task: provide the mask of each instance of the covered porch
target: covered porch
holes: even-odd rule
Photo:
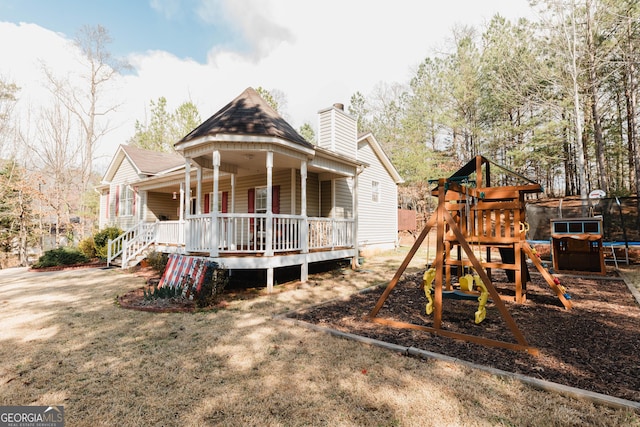
[[[207,256],[225,268],[232,269],[263,269],[267,271],[267,287],[270,291],[273,286],[273,273],[275,268],[297,265],[301,266],[300,276],[302,281],[307,281],[309,263],[348,258],[355,260],[358,254],[354,238],[355,221],[351,219],[324,218],[274,214],[268,224],[266,214],[219,214],[215,219],[210,215],[201,214],[180,220],[141,222],[108,244],[108,263],[118,259],[122,267],[126,267],[147,250]],[[270,239],[252,237],[267,233],[271,227]],[[214,220],[217,224],[218,235],[212,232]]]
[[[226,141],[208,144],[211,151],[192,157],[185,151],[185,188],[189,188],[189,199],[186,192],[181,190],[184,231],[184,251],[188,254],[207,255],[227,268],[263,268],[267,270],[267,288],[273,288],[273,268],[300,264],[301,281],[307,281],[309,263],[350,257],[355,265],[357,258],[357,176],[360,165],[353,161],[347,162],[327,153],[322,158],[306,153],[273,144],[252,144],[252,150]]]
[[[138,182],[136,189],[139,206],[139,222],[110,244],[110,261],[118,259],[123,267],[130,264],[146,250],[207,256],[229,269],[265,269],[267,273],[267,288],[273,288],[273,268],[300,265],[300,280],[307,281],[309,263],[348,258],[357,261],[357,180],[358,164],[346,165],[328,153],[320,160],[287,156],[271,151],[212,150],[195,158],[187,157],[184,170]]]

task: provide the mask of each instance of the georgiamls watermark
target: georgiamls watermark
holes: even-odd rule
[[[64,427],[64,406],[0,406],[0,427]]]

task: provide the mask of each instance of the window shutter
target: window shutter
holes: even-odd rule
[[[116,185],[115,203],[115,216],[118,217],[119,215],[119,199],[120,185],[118,185],[117,187]]]
[[[248,213],[254,213],[255,211],[255,188],[250,188],[248,191]],[[250,218],[250,226],[253,230],[254,222],[254,218]]]
[[[272,213],[277,214],[281,213],[280,212],[280,186],[278,185],[272,187]]]
[[[132,215],[135,216],[136,212],[136,204],[138,189],[138,187],[133,187],[133,191],[132,198],[133,198],[132,203]]]
[[[110,191],[107,191],[106,194],[106,202],[105,217],[108,221],[109,218],[110,212]]]
[[[248,213],[254,213],[255,211],[255,189],[251,187],[248,191]]]
[[[228,192],[226,191],[224,192],[222,192],[222,201],[221,212],[223,213],[227,213],[228,211]]]
[[[210,193],[206,193],[204,196],[204,211],[203,209],[204,214],[209,214],[210,212]]]

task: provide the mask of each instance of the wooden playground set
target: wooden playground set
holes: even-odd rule
[[[373,322],[395,327],[414,329],[485,345],[526,351],[537,356],[539,350],[530,346],[509,312],[503,300],[510,300],[520,304],[527,300],[526,285],[530,278],[526,261],[527,257],[542,276],[565,309],[571,309],[570,295],[544,265],[526,239],[528,227],[525,216],[525,195],[543,192],[541,185],[515,174],[525,184],[496,186],[491,185],[491,166],[500,167],[482,156],[477,156],[451,176],[434,181],[432,195],[438,198],[437,208],[429,219],[368,317]],[[424,274],[422,284],[427,301],[426,313],[434,316],[431,326],[402,322],[377,316],[430,231],[436,227],[436,258]],[[478,309],[475,313],[475,324],[481,323],[486,315],[486,304],[490,298],[514,337],[515,342],[500,341],[448,330],[443,327],[443,299],[479,300]],[[566,242],[587,241],[586,252],[598,254],[602,268],[599,272],[604,273],[601,238],[590,228],[586,232],[583,227],[580,232],[556,236],[558,259],[571,259],[573,245]],[[492,282],[492,269],[503,269],[513,285],[512,292],[500,294]],[[584,252],[585,246],[579,244],[577,249]],[[454,277],[458,277],[458,283],[452,283]]]

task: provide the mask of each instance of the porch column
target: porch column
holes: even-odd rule
[[[199,166],[196,171],[197,188],[196,191],[196,214],[200,216],[203,212],[202,205],[202,167]]]
[[[266,154],[267,184],[267,202],[266,219],[265,256],[273,256],[273,248],[272,244],[273,232],[272,192],[272,186],[273,152],[269,150]],[[273,291],[273,268],[267,268],[267,289],[269,293]]]
[[[184,188],[185,196],[185,200],[184,207],[185,217],[188,218],[190,214],[190,188],[191,164],[190,166],[191,158],[185,158],[186,162],[185,167],[185,190]]]
[[[178,213],[180,223],[184,220],[184,216],[185,198],[184,183],[180,183],[179,192],[180,196],[179,205],[179,211]]]
[[[290,213],[293,215],[297,214],[296,213],[296,196],[297,198],[296,189],[296,169],[292,167],[291,172],[291,176],[290,180],[291,184],[291,200]]]
[[[233,219],[229,219],[227,230],[228,235],[227,238],[231,250],[237,250],[236,238],[234,234],[235,227],[235,223]],[[230,194],[230,205],[227,209],[228,213],[235,214],[235,193],[236,175],[231,173],[230,181],[231,189]]]
[[[236,175],[232,173],[230,179],[231,191],[230,206],[228,206],[228,212],[231,213],[235,213],[235,195]]]
[[[300,232],[301,246],[301,253],[306,254],[309,252],[308,235],[308,226],[309,228],[307,213],[307,161],[303,160],[300,165],[301,183],[301,192],[300,196],[301,200],[301,215],[303,219]],[[308,279],[308,262],[305,256],[305,259],[301,266],[301,280],[304,284]]]
[[[188,157],[184,159],[186,160],[185,169],[185,176],[184,197],[184,201],[183,205],[184,211],[184,218],[188,219],[190,216],[190,190],[191,162],[191,158]],[[190,223],[187,219],[184,224],[185,251],[187,254],[192,246],[190,232]]]
[[[184,245],[185,243],[185,225],[184,218],[185,194],[184,185],[181,181],[179,191],[180,195],[179,206],[179,235],[178,240],[179,238],[179,244]]]
[[[336,210],[336,182],[335,178],[331,180],[331,247],[332,251],[335,247],[336,241],[336,217],[337,219]]]
[[[354,251],[355,255],[352,259],[352,268],[359,268],[360,266],[358,262],[359,253],[358,238],[358,211],[359,213],[358,204],[358,179],[359,175],[362,171],[361,167],[357,167],[356,172],[353,178],[353,228],[352,232],[353,240]]]
[[[219,246],[218,217],[218,200],[219,178],[220,158],[220,154],[218,150],[213,150],[213,209],[211,209],[211,242],[210,257],[218,257]]]

